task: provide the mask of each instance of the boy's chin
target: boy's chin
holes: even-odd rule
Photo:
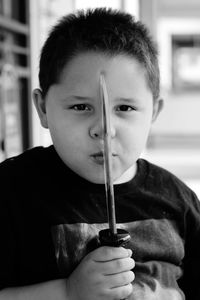
[[[105,184],[105,178],[104,171],[100,172],[98,172],[92,173],[94,172],[90,173],[80,174],[78,175],[82,177],[86,180],[94,184]]]
[[[114,172],[113,173],[113,184],[120,184],[125,183],[129,181],[135,176],[137,169],[136,163],[130,167],[122,171]],[[101,172],[90,172],[92,173],[78,174],[88,181],[95,184],[105,184],[105,175],[103,170],[99,171]]]
[[[93,176],[88,176],[88,175],[84,177],[86,180],[94,184],[105,184],[105,179],[103,174],[103,176],[99,176],[99,177],[95,175]]]
[[[105,176],[103,171],[103,174],[99,174],[95,173],[97,174],[88,175],[88,174],[84,176],[83,177],[88,181],[95,184],[105,184]],[[121,174],[117,176],[115,175],[117,174],[113,174],[116,176],[113,176],[113,184],[117,183],[115,184],[122,183],[123,181],[123,179],[121,183],[121,179],[120,181],[122,175]]]

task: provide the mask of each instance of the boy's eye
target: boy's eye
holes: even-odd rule
[[[117,107],[117,111],[127,112],[130,111],[134,110],[134,108],[128,105],[121,105]]]
[[[75,104],[77,105],[73,105],[73,106],[69,108],[72,109],[76,111],[90,111],[91,110],[89,106],[85,104]]]

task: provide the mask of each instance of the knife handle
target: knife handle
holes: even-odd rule
[[[117,234],[113,235],[112,233],[111,235],[110,229],[104,229],[99,232],[99,237],[100,245],[103,246],[110,246],[117,247],[124,246],[130,241],[131,237],[129,233],[126,230],[122,229],[117,229]]]
[[[124,246],[130,241],[131,237],[129,233],[126,230],[122,229],[117,229],[117,233],[116,235],[112,235],[109,229],[104,229],[99,232],[99,236],[100,246],[112,246],[117,247]],[[123,300],[127,300],[125,299],[120,299]]]

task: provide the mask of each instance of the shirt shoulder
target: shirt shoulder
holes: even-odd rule
[[[162,195],[166,195],[169,200],[170,198],[172,202],[175,202],[181,206],[184,206],[189,209],[193,207],[200,213],[200,202],[197,196],[193,190],[184,182],[179,178],[168,170],[164,168],[154,164],[144,159],[140,159],[139,164],[141,169],[145,170],[145,180],[144,184],[150,189],[156,193],[160,193]]]
[[[40,146],[29,149],[22,153],[16,156],[12,157],[9,158],[0,163],[0,176],[5,177],[7,176],[12,177],[12,175],[16,176],[17,174],[19,175],[24,172],[29,171],[29,172],[33,169],[41,168],[49,158],[52,152],[52,146],[51,146],[47,148]]]

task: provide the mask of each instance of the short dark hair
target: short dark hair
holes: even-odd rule
[[[63,69],[69,60],[79,53],[89,51],[93,51],[102,52],[106,54],[114,56],[120,54],[126,54],[137,59],[143,65],[146,70],[146,76],[148,85],[155,100],[159,95],[160,85],[160,81],[157,52],[156,46],[149,33],[148,29],[139,21],[135,21],[134,17],[127,13],[116,10],[101,8],[94,9],[90,9],[86,11],[77,11],[76,13],[67,15],[61,18],[57,24],[52,28],[41,52],[39,70],[39,80],[41,89],[44,97],[45,97],[51,85],[58,82]]]

